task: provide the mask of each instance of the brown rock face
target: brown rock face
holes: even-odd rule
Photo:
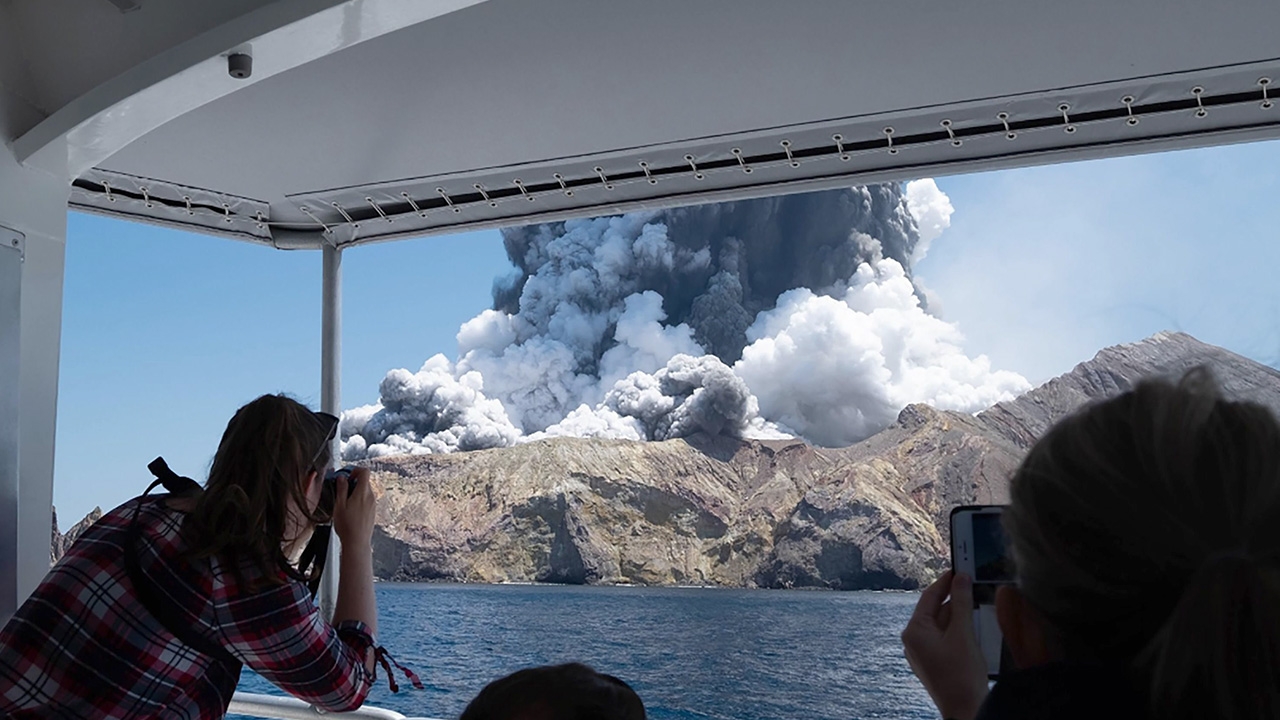
[[[1280,410],[1280,373],[1182,334],[1161,334],[1139,343],[1104,350],[1094,359],[1018,399],[973,416],[915,405],[905,408],[893,426],[854,446],[838,449],[817,448],[800,441],[751,441],[702,437],[653,443],[563,438],[470,453],[387,458],[371,463],[380,496],[375,544],[375,573],[382,579],[427,581],[688,584],[748,587],[915,588],[932,580],[949,562],[948,514],[954,505],[1007,502],[1007,481],[1031,442],[1058,419],[1088,402],[1124,391],[1145,375],[1180,373],[1195,365],[1209,364],[1230,395],[1245,395]]]
[[[821,449],[797,441],[748,441],[701,437],[657,443],[559,438],[503,449],[460,454],[391,458],[372,463],[380,493],[374,572],[384,579],[488,582],[623,583],[785,587],[912,588],[932,578],[945,565],[946,539],[936,525],[953,504],[988,501],[1016,461],[1017,449],[1005,441],[976,436],[986,429],[971,416],[912,406],[889,432],[850,449]],[[939,448],[954,450],[939,464]]]

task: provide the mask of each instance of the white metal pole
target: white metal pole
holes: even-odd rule
[[[0,549],[0,624],[20,605],[46,575],[50,566],[50,534],[59,365],[68,196],[71,184],[66,179],[19,165],[12,155],[0,121],[0,226],[4,226],[0,279]],[[14,101],[0,82],[0,118]]]
[[[321,411],[340,416],[341,411],[341,281],[341,265],[342,249],[327,243],[323,247],[322,306]],[[318,593],[318,597],[321,613],[327,619],[332,619],[337,596],[340,552],[340,543],[336,533],[331,533],[327,558]],[[336,435],[331,448],[335,464],[339,457],[339,440]]]
[[[21,267],[25,235],[0,225],[0,415],[7,419],[0,427],[0,624],[17,610],[19,595],[19,544],[18,519],[20,515],[19,500],[20,368]]]

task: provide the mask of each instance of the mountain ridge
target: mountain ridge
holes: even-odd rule
[[[1034,440],[1057,420],[1086,403],[1126,391],[1144,377],[1159,376],[1176,378],[1197,366],[1208,365],[1226,397],[1259,402],[1280,416],[1280,371],[1216,346],[1205,343],[1183,332],[1162,331],[1142,340],[1103,348],[1092,359],[1079,363],[1071,370],[1048,381],[1013,400],[1001,402],[976,416],[1021,447],[1029,449]]]
[[[382,579],[475,582],[534,582],[720,585],[729,587],[918,588],[949,564],[948,515],[954,505],[1007,502],[1007,480],[1036,437],[1060,418],[1087,403],[1127,390],[1143,377],[1178,375],[1197,365],[1209,365],[1228,396],[1247,397],[1280,412],[1280,372],[1181,333],[1166,332],[1132,343],[1103,348],[1091,359],[1015,399],[971,415],[909,404],[890,427],[848,448],[821,448],[797,440],[742,440],[701,435],[661,442],[567,438],[545,439],[508,448],[449,454],[382,458],[371,463],[380,497],[374,571]]]

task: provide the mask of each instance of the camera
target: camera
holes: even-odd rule
[[[354,475],[355,467],[348,466],[340,469],[329,471],[324,477],[322,484],[321,495],[317,510],[317,514],[327,519],[331,519],[335,506],[337,487],[337,481],[341,476],[348,479],[348,498],[353,493],[357,484]]]
[[[251,55],[242,52],[238,52],[227,55],[228,73],[232,78],[239,79],[247,79],[252,75],[253,63],[253,59]]]

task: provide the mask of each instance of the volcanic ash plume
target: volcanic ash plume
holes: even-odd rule
[[[883,428],[909,402],[926,402],[942,408],[973,412],[1029,389],[1025,380],[1012,373],[992,371],[985,357],[967,358],[958,329],[926,313],[909,268],[949,224],[951,204],[930,179],[902,186],[891,184],[517,228],[502,232],[516,274],[495,284],[495,306],[465,323],[458,333],[458,361],[435,355],[416,373],[393,369],[382,383],[380,403],[346,412],[342,420],[345,458],[500,447],[533,438],[560,435],[660,440],[702,433],[750,437],[802,436],[824,446],[850,444]]]
[[[416,374],[403,369],[390,370],[380,385],[380,405],[362,407],[343,413],[342,422],[343,457],[358,457],[410,453],[414,454],[508,446],[514,443],[521,434],[509,421],[500,402],[483,396],[481,378],[478,373],[459,372],[442,354],[429,359]]]
[[[790,427],[810,441],[824,446],[845,446],[869,436],[889,425],[905,405],[920,401],[942,409],[977,411],[1031,389],[1026,380],[1014,373],[992,370],[985,356],[970,360],[960,349],[962,338],[955,327],[922,311],[903,266],[886,258],[860,266],[844,292],[822,297],[807,289],[795,289],[779,297],[776,309],[762,313],[747,333],[753,341],[734,368],[758,397],[762,415]]]

